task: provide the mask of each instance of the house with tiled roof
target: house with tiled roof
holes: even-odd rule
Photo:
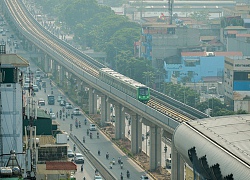
[[[77,170],[77,165],[73,162],[62,162],[58,161],[52,162],[48,161],[43,164],[37,164],[37,173],[36,178],[39,179],[48,179],[53,180],[51,179],[56,179],[65,180],[72,179],[74,178],[70,178]]]

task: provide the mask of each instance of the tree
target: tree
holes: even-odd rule
[[[210,15],[209,14],[207,11],[197,11],[199,12],[194,12],[190,14],[190,16],[191,18],[196,20],[197,21],[203,21],[204,22],[208,20]]]

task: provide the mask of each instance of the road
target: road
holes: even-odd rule
[[[120,179],[120,174],[126,175],[126,171],[129,170],[131,175],[131,179],[139,179],[141,175],[145,174],[144,170],[142,169],[135,163],[130,159],[118,148],[100,131],[100,137],[101,138],[97,139],[96,132],[93,132],[93,139],[90,139],[87,135],[87,130],[89,127],[90,122],[88,121],[87,125],[84,125],[84,119],[86,118],[84,114],[80,115],[82,116],[77,116],[78,121],[80,121],[82,126],[81,128],[77,128],[73,125],[75,125],[75,116],[73,120],[69,115],[64,121],[59,118],[56,119],[60,125],[59,128],[64,131],[70,133],[70,124],[72,124],[73,128],[71,132],[73,135],[77,136],[79,140],[82,140],[83,136],[86,136],[85,146],[98,158],[100,162],[108,168],[111,160],[113,157],[117,161],[118,157],[121,157],[124,163],[124,167],[122,170],[118,164],[113,166],[113,169],[110,169],[111,172],[116,179]],[[93,179],[94,173],[95,168],[91,167],[92,166],[85,164],[87,170],[82,173],[78,171],[79,176],[86,175],[87,180],[89,178]],[[56,105],[48,105],[41,107],[48,111],[51,109],[54,113],[59,112],[62,108],[56,100]],[[53,87],[53,94],[55,95],[55,99],[57,100],[57,96],[62,95],[67,101],[67,97],[60,91],[55,87]],[[46,95],[43,90],[36,93],[36,98],[43,98],[47,101],[47,94]],[[47,93],[52,93],[51,90],[49,80],[47,78]],[[31,70],[34,71],[36,69],[32,63],[31,66]],[[105,156],[108,151],[109,155],[109,160],[107,160]],[[100,157],[97,153],[99,149],[102,152]],[[68,112],[72,113],[72,110],[65,110]],[[82,178],[77,176],[77,179]],[[79,151],[77,147],[76,151]],[[72,145],[71,141],[69,144]],[[80,166],[78,168],[80,171]],[[86,172],[88,173],[85,175]]]

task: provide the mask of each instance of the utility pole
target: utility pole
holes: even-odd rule
[[[3,139],[2,132],[2,100],[1,95],[2,97],[1,89],[0,91],[0,155],[4,154],[3,153],[3,141],[2,137]],[[0,45],[0,88],[2,88],[3,79],[2,70],[2,63],[1,54],[6,54],[6,46],[4,45]],[[1,156],[0,163],[0,167],[4,166],[3,165],[3,156]]]
[[[36,100],[35,102],[31,96],[32,91],[33,93],[33,87],[31,87],[32,78],[30,73],[29,72],[30,84],[29,91],[27,101],[28,99],[27,108],[27,117],[29,121],[29,126],[25,127],[26,143],[26,155],[27,173],[27,177],[31,179],[36,179],[36,166],[37,162],[36,135],[36,126],[34,126],[34,122],[37,118],[37,105]]]

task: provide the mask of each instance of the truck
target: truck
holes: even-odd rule
[[[48,105],[54,105],[55,104],[55,100],[54,95],[49,95],[47,96],[48,98]]]

